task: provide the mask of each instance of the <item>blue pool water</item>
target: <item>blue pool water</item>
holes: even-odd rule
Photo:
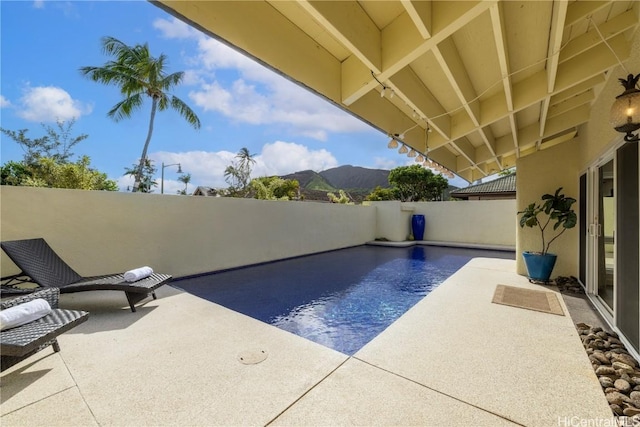
[[[508,252],[425,246],[398,248],[370,246],[360,246],[351,248],[211,274],[175,282],[176,286],[188,292],[339,351],[351,356],[456,271],[474,257],[486,257],[514,259],[514,252]]]

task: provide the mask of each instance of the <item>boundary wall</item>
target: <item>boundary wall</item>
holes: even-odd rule
[[[377,202],[362,206],[323,203],[268,201],[246,199],[91,191],[0,186],[0,240],[9,240],[43,237],[69,265],[85,276],[124,271],[144,265],[181,277],[360,245],[381,237],[391,241],[405,241],[409,235],[411,214],[426,214],[425,240],[480,245],[515,246],[515,200],[417,203]],[[17,273],[17,268],[3,252],[0,259],[0,275],[5,276]]]
[[[369,205],[377,208],[377,220],[376,237],[394,241],[402,241],[408,239],[411,229],[411,218],[413,214],[425,214],[425,228],[424,241],[436,242],[469,243],[474,245],[497,246],[502,246],[515,249],[517,221],[516,199],[508,200],[489,200],[403,203],[398,201],[382,202],[370,202]]]

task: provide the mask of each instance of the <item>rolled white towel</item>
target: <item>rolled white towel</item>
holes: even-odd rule
[[[124,273],[124,279],[128,282],[132,282],[148,277],[153,274],[153,268],[146,266],[130,270]]]
[[[1,311],[0,312],[0,330],[12,328],[26,324],[43,317],[51,313],[51,309],[50,305],[45,299],[38,298],[31,301],[14,306]]]

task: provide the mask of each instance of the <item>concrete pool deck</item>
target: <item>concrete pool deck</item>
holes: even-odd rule
[[[91,311],[90,320],[60,337],[61,353],[44,350],[1,374],[1,425],[374,425],[485,425],[570,426],[581,420],[613,422],[609,407],[577,334],[572,318],[490,303],[497,284],[533,289],[541,289],[515,273],[514,260],[476,258],[462,268],[351,358],[343,354],[168,286],[159,289],[159,298],[145,303],[135,314],[127,310],[125,297],[117,292],[92,292],[62,295],[61,306]],[[263,354],[268,357],[258,365],[241,363]]]

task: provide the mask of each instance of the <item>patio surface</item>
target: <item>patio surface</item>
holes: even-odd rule
[[[515,273],[515,260],[475,258],[352,357],[340,353],[168,286],[159,289],[157,301],[151,300],[131,313],[122,292],[91,292],[61,296],[61,306],[91,311],[90,320],[60,337],[61,353],[48,349],[4,372],[1,377],[1,425],[42,425],[358,425],[493,426],[504,425],[555,426],[576,425],[577,420],[611,422],[611,412],[580,341],[572,318],[491,303],[496,284],[541,289]],[[239,357],[250,358],[265,351],[267,359],[254,365],[241,364]]]

